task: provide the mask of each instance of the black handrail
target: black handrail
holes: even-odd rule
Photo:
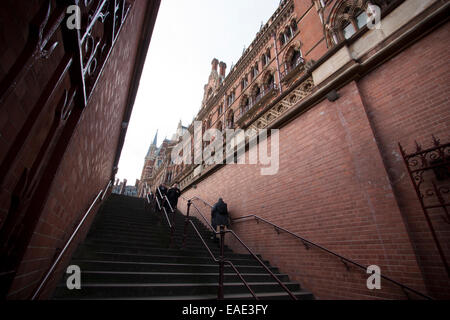
[[[301,240],[304,246],[309,249],[308,245],[310,245],[328,253],[340,259],[344,264],[349,263],[365,271],[367,270],[367,267],[360,264],[337,253],[311,241],[304,238],[269,221],[256,215],[249,215],[247,216],[240,217],[232,220],[233,223],[239,222],[246,219],[253,218],[257,220],[261,221],[274,227],[276,232],[278,233],[281,231]],[[402,288],[403,290],[407,290],[429,300],[433,300],[433,298],[418,291],[400,283],[395,280],[383,275],[379,275],[384,279]]]
[[[190,205],[193,205],[194,207],[203,219],[213,232],[215,235],[219,235],[224,236],[224,234],[229,233],[233,235],[243,246],[269,274],[289,295],[293,300],[298,300],[295,296],[276,276],[252,251],[232,230],[223,231],[217,232],[211,225],[206,218],[196,206],[191,202],[194,200],[200,200],[211,208],[213,207],[208,203],[202,199],[198,197],[194,197],[188,200],[185,197],[181,196],[183,199],[188,201],[188,213]],[[187,228],[185,228],[185,233],[184,238],[188,237],[186,234]],[[189,215],[187,215],[186,221],[190,220],[189,219]]]
[[[232,223],[238,222],[245,219],[252,218],[262,221],[274,227],[276,232],[282,231],[297,238],[301,240],[303,244],[307,249],[309,244],[310,245],[328,253],[338,258],[346,265],[347,262],[365,271],[368,269],[364,266],[335,252],[304,238],[285,229],[279,226],[256,215],[247,215],[249,216],[240,217],[232,220]],[[408,298],[409,297],[405,290],[409,291],[428,300],[433,300],[433,298],[414,289],[402,284],[395,280],[383,275],[379,275],[384,279],[400,287],[404,291]],[[198,200],[211,207],[209,203],[202,199],[198,197],[194,197],[190,200]]]
[[[45,276],[41,281],[39,285],[34,292],[30,300],[35,300],[39,295],[42,289],[60,261],[62,257],[72,242],[78,232],[96,204],[99,200],[102,201],[106,195],[109,189],[112,184],[112,180],[110,180],[105,190],[101,190],[96,197],[73,232],[63,248],[47,272]]]
[[[174,234],[175,230],[175,226],[172,220],[172,222],[171,222],[166,209],[163,203],[160,204],[157,195],[155,195],[155,199],[159,209],[159,211],[164,211],[165,216],[168,224],[171,231],[170,240],[170,246],[172,246],[173,242]],[[147,193],[146,198],[149,204],[151,204],[151,201],[148,194]],[[163,199],[162,196],[161,192],[158,187],[157,189],[161,195],[161,199]]]
[[[241,280],[246,287],[250,292],[255,299],[259,300],[258,298],[243,277],[241,273],[240,273],[232,262],[228,260],[224,260],[223,251],[224,243],[223,237],[221,237],[221,255],[220,259],[217,259],[212,252],[209,247],[204,240],[194,223],[190,219],[190,223],[194,229],[196,233],[214,261],[215,262],[222,266],[225,263],[231,266],[234,271]],[[219,273],[220,280],[219,281],[219,287],[218,298],[222,300],[224,296],[223,291],[223,271]]]

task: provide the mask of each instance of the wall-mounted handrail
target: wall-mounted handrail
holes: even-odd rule
[[[209,247],[204,240],[194,223],[190,220],[190,223],[199,238],[207,250],[214,261],[215,262],[221,264],[225,264],[225,263],[231,266],[234,271],[252,295],[256,300],[259,300],[252,289],[251,289],[249,285],[245,280],[242,275],[237,269],[232,262],[228,260],[224,260],[223,253],[223,249],[224,245],[222,240],[221,243],[221,258],[217,259],[212,252]],[[219,290],[218,297],[219,299],[223,299],[223,274],[219,276],[221,277],[222,281],[219,281]]]
[[[35,300],[39,295],[44,286],[51,275],[61,260],[61,259],[71,244],[73,240],[91,212],[94,207],[99,201],[101,202],[112,184],[110,180],[105,190],[101,190],[96,197],[73,232],[63,248],[49,269],[32,296],[31,300]]]
[[[171,230],[170,241],[170,246],[172,246],[173,242],[174,234],[175,230],[175,226],[174,221],[170,221],[170,219],[166,209],[163,202],[160,204],[158,197],[158,196],[155,195],[155,199],[159,209],[159,211],[163,211],[170,229]],[[146,195],[146,198],[149,204],[151,204],[151,201],[148,195]],[[163,200],[163,198],[160,190],[157,187],[157,190],[161,196],[161,200]],[[166,196],[166,201],[168,201],[167,198]]]
[[[313,242],[302,237],[265,219],[256,215],[249,215],[247,216],[240,217],[232,220],[232,223],[236,223],[253,218],[258,221],[261,221],[265,223],[274,227],[275,231],[279,233],[281,231],[294,237],[302,241],[303,245],[307,248],[310,246],[317,248],[323,251],[340,259],[344,264],[347,263],[351,264],[367,272],[367,267],[363,265],[341,255],[333,251]],[[429,300],[433,300],[433,298],[414,289],[402,284],[395,280],[383,275],[379,275],[384,279],[398,286],[403,290],[406,290],[416,294],[417,295]]]
[[[188,200],[188,209],[192,204],[203,219],[213,232],[213,233],[217,235],[221,235],[221,239],[226,233],[229,233],[235,237],[251,255],[265,270],[289,295],[293,300],[298,300],[295,296],[284,284],[257,256],[232,230],[223,231],[217,232],[208,221],[198,208],[191,202],[194,200],[199,200],[211,208],[213,207],[210,204],[198,197],[194,197]],[[187,238],[186,231],[186,227],[185,232],[184,238]],[[187,198],[180,196],[185,200]],[[191,223],[192,225],[192,220]]]

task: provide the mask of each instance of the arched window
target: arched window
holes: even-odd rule
[[[254,89],[253,90],[253,101],[257,101],[260,97],[261,93],[261,89],[260,86],[256,85]]]
[[[241,99],[243,99],[241,103],[240,110],[240,114],[242,115],[248,111],[250,107],[250,101],[249,97],[245,96]]]
[[[285,45],[286,41],[286,39],[284,33],[281,33],[279,36],[279,42],[281,47]]]
[[[233,110],[230,110],[229,114],[228,112],[227,121],[227,128],[230,129],[234,128],[234,114]]]
[[[295,68],[300,62],[302,57],[301,52],[298,50],[294,50],[294,52],[289,62],[289,64],[291,68]]]
[[[264,84],[266,87],[267,88],[269,89],[273,87],[275,83],[275,79],[273,74],[269,74],[266,78]]]
[[[290,25],[291,31],[294,35],[295,31],[296,33],[298,29],[297,22],[294,20],[296,19],[292,20]]]
[[[246,76],[242,79],[241,84],[241,88],[243,91],[246,87],[247,89],[248,81],[247,76]]]
[[[271,57],[270,49],[266,49],[268,50],[261,56],[262,65],[265,66],[270,63]]]
[[[220,104],[218,108],[218,115],[220,116],[223,112],[223,104]]]
[[[354,1],[347,0],[338,7],[331,16],[329,39],[336,44],[346,39],[349,39],[359,31],[365,27],[369,21],[367,13],[369,6],[375,5],[379,6],[382,10],[386,10],[395,1],[383,0],[352,0]],[[369,14],[370,16],[370,9]]]
[[[292,31],[290,27],[286,27],[285,32],[286,40],[290,40],[288,39],[292,38]]]

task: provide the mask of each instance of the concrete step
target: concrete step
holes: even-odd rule
[[[131,262],[148,262],[171,263],[184,263],[203,264],[207,264],[211,262],[213,258],[206,256],[199,256],[165,255],[141,255],[120,253],[102,252],[84,252],[75,257],[78,259],[99,260],[108,261]],[[249,255],[241,258],[228,258],[232,263],[242,265],[251,265],[258,266],[260,265],[258,261]],[[266,261],[262,262],[267,266],[270,264]]]
[[[78,256],[81,252],[85,251],[96,252],[107,252],[118,253],[135,254],[139,255],[143,254],[156,255],[170,255],[193,256],[203,256],[210,257],[209,253],[205,249],[199,250],[185,250],[177,248],[144,247],[134,246],[130,247],[117,245],[113,247],[109,245],[98,244],[94,243],[88,243],[84,242],[86,243],[81,244],[74,255],[74,257]],[[239,254],[231,252],[227,252],[226,258],[245,258],[250,256],[247,254]],[[259,255],[256,255],[261,259],[263,258]]]
[[[212,260],[207,263],[173,263],[151,262],[123,261],[93,260],[74,259],[71,263],[73,265],[78,265],[82,270],[105,271],[148,272],[181,272],[200,273],[204,272],[206,273],[217,272],[219,265]],[[256,265],[235,265],[239,272],[252,273],[266,273],[266,270],[262,266]],[[268,267],[274,273],[279,273],[278,269],[274,267]],[[230,266],[226,265],[224,270],[229,270],[228,272],[233,271]]]
[[[206,273],[170,272],[129,272],[107,271],[92,271],[82,271],[81,279],[83,283],[199,283],[212,282],[217,283],[219,274],[218,272]],[[244,273],[242,275],[245,280],[249,282],[270,282],[275,280],[268,274],[260,273]],[[229,273],[224,273],[224,281],[229,282],[238,282],[242,280],[232,271]],[[275,274],[282,282],[289,282],[289,277],[284,274]],[[63,279],[67,279],[68,275]]]
[[[86,283],[82,284],[81,290],[68,290],[64,283],[59,285],[56,291],[57,296],[69,296],[73,298],[80,297],[92,297],[101,298],[106,297],[110,298],[125,297],[141,297],[150,296],[169,297],[175,295],[189,296],[202,295],[215,295],[218,291],[218,284],[217,283],[142,283],[138,284],[134,283],[114,283],[108,284],[92,283]],[[279,284],[275,282],[249,282],[249,286],[256,294],[263,293],[279,292],[283,290]],[[244,286],[242,282],[224,282],[224,294],[244,294],[249,293],[248,289]],[[291,291],[300,291],[298,284],[289,282],[283,284]]]

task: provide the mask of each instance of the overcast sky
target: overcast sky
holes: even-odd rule
[[[244,48],[250,45],[260,28],[262,22],[266,23],[279,5],[280,0],[162,0],[144,68],[119,165],[118,179],[128,179],[128,184],[134,184],[135,180],[140,178],[145,156],[157,130],[159,130],[158,145],[166,137],[170,139],[175,132],[180,119],[185,126],[189,125],[201,107],[204,86],[207,82],[211,69],[211,61],[215,58],[227,64],[227,75],[231,67],[232,63],[236,63],[241,56]]]

